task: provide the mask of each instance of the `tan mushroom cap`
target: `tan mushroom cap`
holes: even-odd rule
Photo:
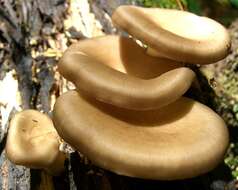
[[[144,50],[132,40],[124,37],[106,36],[82,41],[70,47],[64,54],[59,64],[59,72],[67,79],[73,82],[79,91],[86,93],[90,96],[106,103],[129,109],[144,110],[157,108],[168,104],[174,101],[184,94],[190,86],[195,76],[194,72],[188,68],[182,67],[182,65],[176,62],[158,58],[153,58],[145,54]]]
[[[221,118],[209,108],[199,103],[188,98],[183,97],[171,104],[161,109],[146,111],[140,111],[128,110],[120,108],[91,99],[86,98],[75,91],[70,91],[58,97],[53,112],[53,121],[60,136],[80,152],[89,158],[92,162],[101,167],[119,174],[142,178],[168,180],[190,178],[205,173],[212,169],[222,160],[228,145],[228,133],[225,124]]]
[[[205,64],[215,62],[223,58],[228,54],[230,46],[230,38],[226,29],[220,24],[213,20],[206,17],[201,17],[191,13],[184,11],[156,8],[144,8],[133,6],[128,6],[124,5],[117,8],[113,14],[112,19],[114,24],[148,45],[148,53],[152,55],[164,57],[183,62]]]
[[[38,169],[45,169],[50,173],[56,175],[60,173],[63,170],[64,166],[65,155],[59,151],[59,137],[53,125],[52,121],[49,117],[44,114],[34,110],[25,110],[14,115],[10,122],[10,127],[8,133],[6,145],[6,154],[9,160],[18,165],[23,165],[27,167]]]

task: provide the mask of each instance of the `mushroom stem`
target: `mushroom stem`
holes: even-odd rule
[[[50,174],[54,176],[57,176],[64,171],[64,165],[66,157],[65,153],[61,152],[59,152],[58,156],[56,158],[49,167],[45,168],[44,169]]]
[[[39,185],[36,190],[54,190],[54,187],[52,177],[50,174],[45,171],[41,171],[41,181]]]

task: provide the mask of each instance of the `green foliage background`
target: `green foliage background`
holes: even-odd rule
[[[178,4],[177,5],[176,0],[138,0],[139,2],[140,3],[144,5],[146,7],[159,7],[164,8],[179,9]],[[184,3],[182,4],[187,5],[187,0],[182,0],[181,3]]]
[[[228,25],[237,17],[238,13],[238,0],[208,0],[210,1],[204,0],[135,0],[138,4],[143,6],[146,7],[156,7],[165,8],[176,9],[180,9],[178,2],[182,5],[184,9],[199,15],[205,15],[215,19],[226,25]]]

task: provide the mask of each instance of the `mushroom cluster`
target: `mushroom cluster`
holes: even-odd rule
[[[112,18],[114,24],[145,44],[148,48],[144,48],[139,45],[131,38],[111,35],[83,40],[70,46],[65,52],[58,65],[59,72],[68,80],[75,84],[76,89],[63,94],[57,99],[53,111],[53,123],[60,137],[81,153],[87,157],[96,165],[122,175],[150,179],[171,180],[189,178],[202,174],[211,170],[222,160],[228,146],[229,136],[225,123],[216,113],[206,106],[192,99],[183,97],[184,93],[189,89],[195,78],[195,73],[189,68],[184,66],[184,63],[197,64],[206,64],[218,61],[227,55],[230,45],[230,38],[225,28],[218,23],[208,18],[202,17],[183,11],[154,8],[142,8],[134,6],[121,6],[114,11]],[[47,164],[39,167],[45,168]]]

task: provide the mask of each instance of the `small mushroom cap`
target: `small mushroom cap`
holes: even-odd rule
[[[184,94],[190,86],[195,76],[194,72],[188,68],[181,67],[182,65],[176,62],[158,58],[153,58],[145,54],[144,50],[132,40],[128,38],[111,36],[107,36],[83,41],[71,46],[64,54],[58,66],[60,73],[67,79],[73,82],[76,86],[77,90],[106,103],[129,109],[144,110],[152,109],[164,106],[174,101]]]
[[[41,169],[45,168],[50,170],[51,172],[56,173],[62,169],[63,163],[65,159],[64,154],[59,152],[59,137],[53,125],[52,121],[49,117],[44,114],[34,110],[25,110],[14,115],[10,122],[10,127],[8,133],[6,145],[6,154],[9,160],[18,165],[23,165],[30,168]],[[52,165],[54,165],[59,163],[58,168],[52,168]]]
[[[220,24],[213,20],[206,17],[201,17],[185,11],[167,9],[155,8],[144,8],[133,6],[128,6],[124,5],[117,8],[113,14],[112,19],[114,24],[120,28],[126,31],[131,35],[148,45],[150,54],[164,57],[183,62],[205,64],[215,62],[225,57],[229,53],[230,43],[230,38],[226,29]]]
[[[154,179],[169,180],[189,178],[205,173],[212,169],[222,160],[228,145],[228,133],[225,124],[221,118],[209,108],[199,103],[188,98],[183,97],[171,104],[161,109],[155,110],[143,111],[127,110],[84,97],[75,91],[69,91],[58,98],[53,110],[53,121],[60,136],[80,152],[89,158],[92,162],[101,167],[119,174],[141,178]]]

